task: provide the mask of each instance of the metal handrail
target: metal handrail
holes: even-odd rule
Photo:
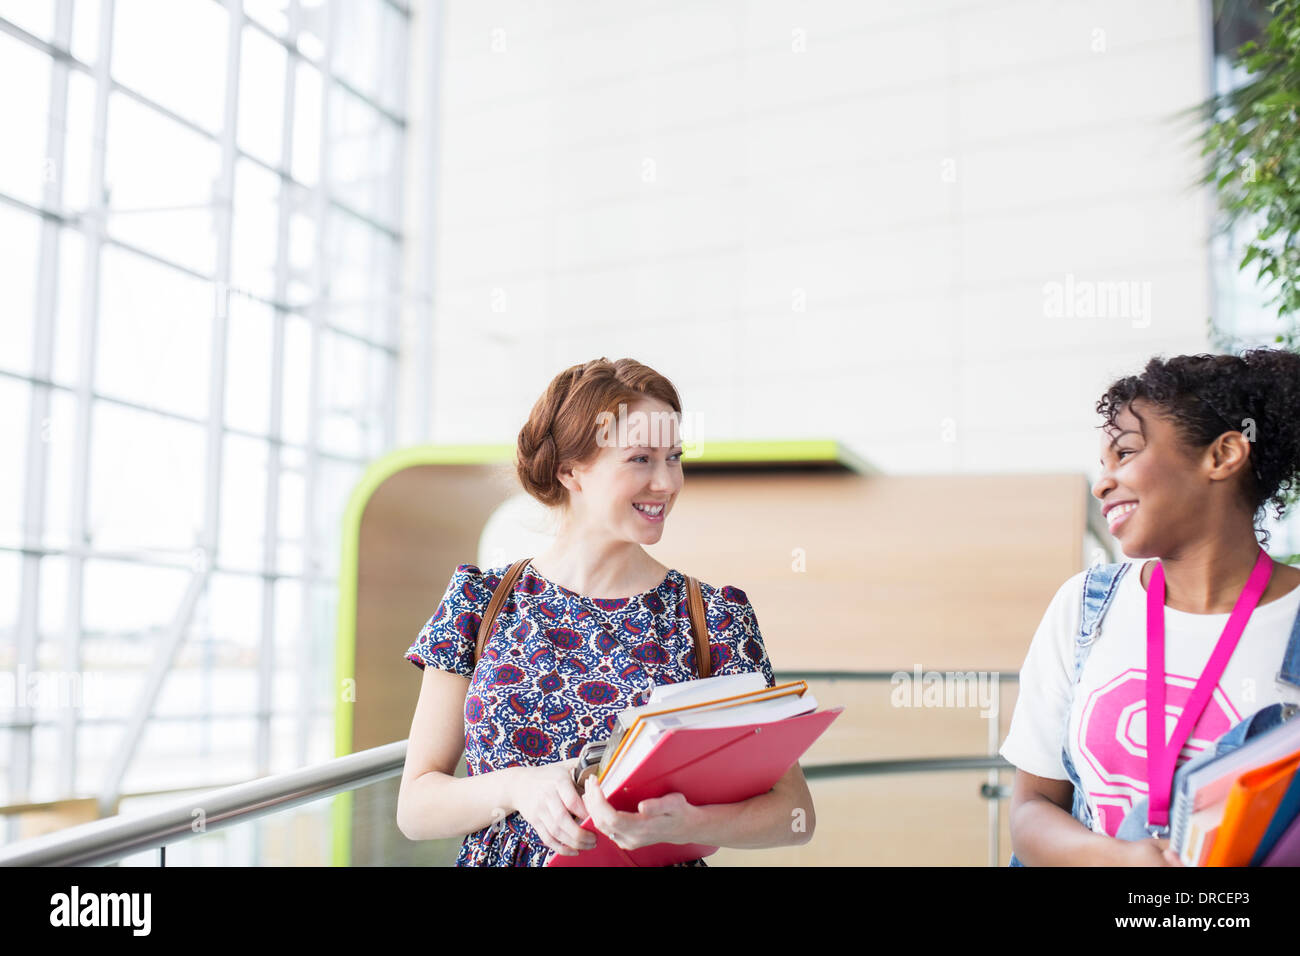
[[[825,779],[848,776],[862,776],[971,770],[1015,770],[1015,766],[1001,756],[959,756],[955,757],[915,758],[815,764],[800,767],[806,780]]]
[[[77,825],[0,848],[0,866],[71,866],[110,863],[141,850],[153,849],[401,774],[405,763],[407,740],[403,740],[305,767],[194,795],[188,800],[138,815],[117,816]]]

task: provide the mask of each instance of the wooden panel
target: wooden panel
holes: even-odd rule
[[[497,466],[433,465],[405,469],[389,478],[374,493],[363,515],[359,542],[356,659],[356,701],[353,720],[353,751],[369,748],[407,738],[421,679],[420,671],[402,657],[437,606],[457,564],[475,562],[480,535],[490,515],[511,492],[502,469]]]
[[[962,476],[879,476],[778,474],[746,477],[703,475],[689,477],[659,544],[650,549],[658,559],[713,584],[740,586],[751,598],[774,666],[787,669],[907,670],[912,668],[1018,670],[1040,617],[1058,587],[1082,566],[1086,484],[1081,476],[1066,475]],[[802,554],[805,570],[795,569]]]
[[[100,819],[97,798],[71,798],[42,805],[36,805],[17,813],[18,825],[18,839],[23,840],[43,835],[84,823]]]
[[[1014,679],[998,681],[998,697],[989,701],[990,716],[984,718],[982,706],[898,706],[891,683],[886,680],[814,679],[807,682],[821,709],[841,705],[846,708],[801,760],[802,765],[875,760],[983,755],[996,751],[1006,733],[1018,686]],[[996,743],[990,750],[990,721],[997,720]],[[961,698],[955,695],[949,699],[961,703]],[[786,679],[778,669],[777,680]]]
[[[757,849],[722,848],[705,860],[711,866],[987,866],[989,849],[989,806],[979,789],[988,777],[981,770],[818,780],[809,783],[816,810],[816,829],[813,840],[806,845]],[[1002,865],[1009,859],[1009,845],[1004,828],[1000,856]]]

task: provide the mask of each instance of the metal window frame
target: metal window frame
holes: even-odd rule
[[[25,547],[43,540],[48,446],[41,438],[50,413],[51,395],[49,388],[29,387],[22,539]],[[40,249],[37,265],[37,290],[32,342],[31,368],[35,376],[48,376],[52,367],[53,345],[52,321],[57,290],[59,227],[44,217],[39,222]],[[36,661],[39,639],[38,611],[42,558],[25,552],[20,563],[19,599],[16,626],[16,663],[18,673],[31,673]],[[51,59],[49,91],[50,108],[46,125],[45,157],[53,172],[44,182],[43,203],[56,206],[63,192],[63,132],[56,118],[66,114],[68,75],[66,66]],[[21,801],[29,797],[34,731],[31,709],[24,694],[15,701],[14,721],[25,723],[11,731],[10,768],[12,798]],[[70,740],[65,722],[59,722],[59,785],[72,786],[70,767],[75,769],[75,726]],[[55,37],[70,42],[72,0],[58,0],[55,10]],[[11,839],[17,833],[13,823],[8,824],[7,837]]]
[[[91,428],[95,403],[104,402],[205,427],[206,447],[203,530],[198,554],[202,562],[174,615],[99,796],[102,812],[115,803],[148,716],[212,572],[263,578],[258,711],[257,765],[265,772],[270,767],[270,703],[274,672],[275,585],[283,578],[301,582],[303,593],[302,648],[311,653],[315,592],[335,579],[319,567],[315,504],[320,495],[315,473],[324,460],[365,467],[372,440],[359,458],[320,449],[323,334],[329,332],[366,347],[368,379],[376,352],[391,369],[400,355],[392,294],[384,297],[386,343],[329,323],[327,248],[330,215],[341,214],[396,245],[398,278],[404,238],[399,230],[336,198],[329,182],[331,97],[342,89],[395,128],[400,146],[392,175],[403,176],[407,120],[351,85],[332,69],[337,22],[332,12],[321,61],[302,55],[295,42],[303,11],[298,0],[291,3],[289,36],[283,38],[244,15],[241,0],[218,0],[228,12],[227,74],[222,129],[216,134],[111,77],[115,0],[102,0],[96,61],[93,67],[70,54],[73,0],[58,0],[58,26],[50,43],[0,17],[1,30],[51,57],[51,107],[47,130],[47,154],[54,158],[54,177],[47,182],[40,206],[0,193],[0,201],[39,218],[41,237],[32,375],[0,369],[0,375],[30,386],[23,538],[20,547],[0,546],[0,551],[20,554],[22,573],[18,637],[19,664],[33,664],[39,639],[37,615],[41,561],[50,555],[67,557],[69,569],[60,655],[69,670],[80,670],[85,561],[125,560],[156,567],[187,568],[189,564],[93,547],[88,539]],[[207,415],[203,419],[96,392],[94,381],[103,247],[116,247],[214,285],[218,307],[214,310]],[[108,103],[117,93],[221,146],[221,173],[215,206],[218,235],[216,270],[209,276],[107,234],[104,195]],[[224,426],[229,297],[237,292],[268,307],[274,319],[271,418],[266,435]],[[225,568],[217,561],[225,436],[233,434],[268,443],[266,526],[261,569]],[[272,300],[231,287],[234,170],[243,159],[278,176],[276,282]],[[279,168],[239,149],[237,121],[242,39],[246,27],[259,30],[286,48],[286,100],[282,118],[282,154]],[[76,396],[71,535],[69,547],[49,547],[43,540],[49,450],[41,439],[56,389]],[[77,381],[72,385],[53,381],[53,319],[59,279],[58,248],[64,229],[80,229],[85,239]],[[63,162],[58,149],[65,134],[68,76],[78,70],[94,80],[93,145],[88,209],[69,213],[63,205]],[[290,314],[306,317],[311,329],[310,394],[307,445],[283,441],[284,318]],[[291,174],[294,114],[292,90],[299,61],[311,64],[322,76],[320,149],[322,169],[315,187],[296,181]],[[279,479],[286,446],[305,454],[304,566],[302,574],[278,571]],[[317,221],[314,301],[301,306],[287,303],[289,206],[294,190],[310,191]],[[25,797],[30,783],[33,729],[43,724],[26,711],[7,724],[14,742],[12,775],[16,797]],[[78,716],[71,710],[60,718],[60,788],[75,793]],[[333,715],[333,710],[312,707],[312,680],[306,672],[297,708],[299,764],[306,762],[312,720]],[[385,447],[392,446],[395,396],[391,379],[376,403],[374,389],[368,389],[365,410],[380,413]],[[403,26],[409,43],[410,9],[391,0],[381,1],[404,16]]]

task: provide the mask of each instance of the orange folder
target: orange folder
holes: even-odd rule
[[[1234,782],[1227,798],[1222,823],[1205,866],[1247,866],[1280,803],[1291,780],[1300,764],[1300,752],[1245,773]]]
[[[667,731],[617,791],[604,794],[609,803],[618,810],[636,813],[639,802],[679,791],[694,805],[738,802],[769,791],[845,708],[841,706],[770,722],[715,728],[680,728]],[[708,856],[719,849],[713,845],[662,843],[627,851],[599,831],[588,815],[580,827],[597,835],[597,846],[574,855],[552,854],[545,866],[663,866]]]

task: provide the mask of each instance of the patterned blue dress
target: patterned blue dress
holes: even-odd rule
[[[404,656],[419,667],[432,666],[471,678],[465,701],[465,758],[470,775],[516,766],[539,766],[577,756],[586,741],[606,739],[620,710],[646,703],[653,686],[695,679],[695,646],[686,601],[686,577],[672,569],[655,589],[619,600],[589,598],[551,582],[532,569],[531,561],[516,580],[513,593],[501,606],[492,635],[476,668],[470,668],[479,623],[508,566],[483,570],[471,564],[458,565],[437,608]],[[701,581],[714,676],[761,670],[769,687],[775,683],[754,610],[743,590],[728,585],[717,589]],[[518,811],[464,838],[456,866],[543,866],[553,852]],[[678,865],[705,866],[703,858]]]

